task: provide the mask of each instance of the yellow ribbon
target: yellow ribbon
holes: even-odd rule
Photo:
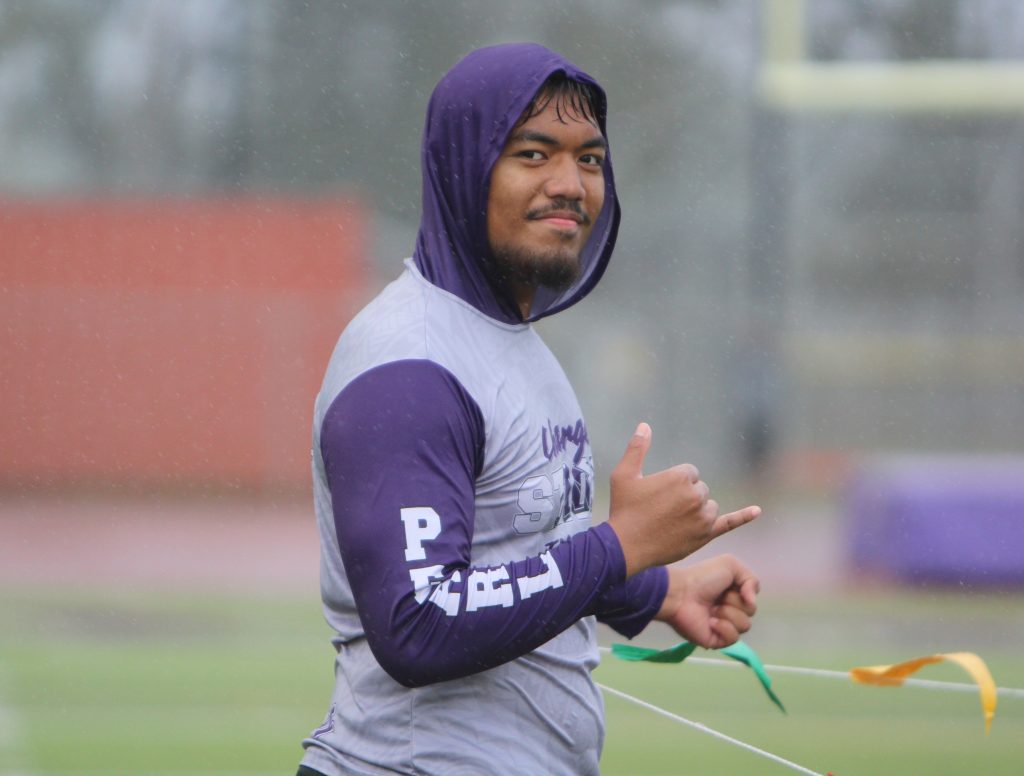
[[[985,720],[986,735],[990,732],[991,724],[994,717],[997,701],[997,691],[995,683],[984,661],[977,654],[966,652],[942,653],[917,658],[894,665],[852,668],[849,672],[851,679],[857,683],[879,686],[901,686],[907,677],[919,670],[923,666],[944,661],[950,661],[959,665],[972,677],[979,687],[981,704]]]

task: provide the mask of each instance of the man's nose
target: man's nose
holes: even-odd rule
[[[582,200],[586,193],[583,179],[579,167],[573,158],[567,156],[556,160],[556,164],[550,165],[550,175],[545,186],[545,194],[551,198],[564,198],[574,200]]]

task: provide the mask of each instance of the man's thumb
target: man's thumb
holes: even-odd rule
[[[645,422],[641,422],[637,427],[627,446],[624,454],[616,468],[616,474],[623,477],[634,478],[642,477],[643,462],[650,446],[652,433],[650,426]]]

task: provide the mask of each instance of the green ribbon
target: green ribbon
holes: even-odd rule
[[[636,662],[641,661],[657,663],[681,663],[695,651],[698,645],[685,641],[675,646],[664,650],[658,650],[623,644],[612,644],[612,655],[622,660]],[[771,680],[754,650],[740,640],[733,644],[718,651],[725,655],[746,665],[753,670],[770,699],[785,714],[785,707],[771,688]]]

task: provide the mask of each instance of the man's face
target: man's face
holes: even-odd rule
[[[492,171],[487,212],[488,237],[499,277],[509,285],[520,300],[540,284],[560,291],[568,288],[580,273],[580,256],[603,205],[605,188],[603,170],[607,144],[594,120],[575,111],[566,101],[556,109],[556,99],[551,99],[541,112],[514,128]]]

